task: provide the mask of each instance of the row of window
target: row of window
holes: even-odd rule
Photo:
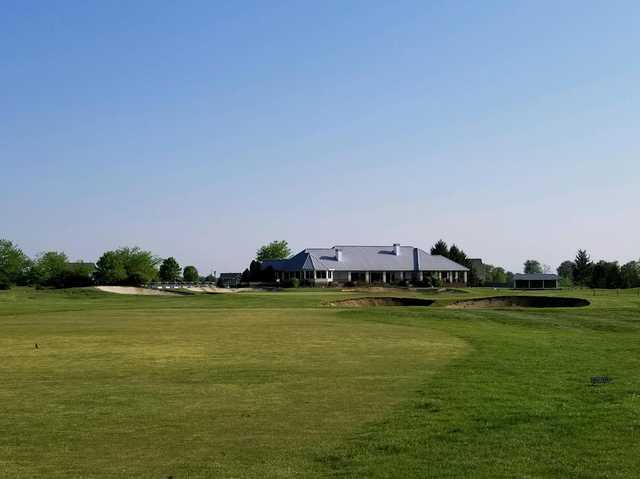
[[[333,279],[333,271],[316,270],[318,271],[290,272],[281,273],[283,274],[284,279],[291,279],[293,278],[311,280],[316,279]],[[351,272],[351,281],[364,281],[366,277],[366,273],[362,272]],[[370,272],[370,280],[373,282],[380,282],[383,276],[383,272]],[[387,272],[386,277],[387,281],[394,281],[400,279],[400,273],[396,272]],[[404,272],[403,277],[407,279],[417,277],[417,272]],[[453,273],[441,272],[441,278],[444,280],[449,279],[450,276],[453,277]],[[431,272],[424,272],[425,277],[433,275]],[[462,278],[462,273],[460,273],[458,277]]]
[[[315,278],[314,275],[314,271],[305,271],[303,272],[297,271],[293,272],[282,272],[284,279],[291,279],[293,278],[310,280],[317,279],[333,279],[333,271],[315,271]]]

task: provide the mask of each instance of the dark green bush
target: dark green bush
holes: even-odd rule
[[[0,290],[9,290],[11,287],[12,286],[8,279],[9,278],[4,277],[4,275],[0,274]]]
[[[287,288],[299,288],[300,286],[300,280],[296,278],[293,278],[285,282],[283,286]]]

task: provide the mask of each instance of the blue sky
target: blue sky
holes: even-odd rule
[[[161,256],[175,256],[181,264],[195,264],[202,272],[242,270],[258,246],[274,239],[287,239],[294,250],[338,244],[409,244],[427,248],[439,238],[459,244],[468,254],[519,272],[523,261],[533,257],[554,267],[583,247],[597,258],[627,260],[640,258],[639,192],[640,65],[638,61],[640,4],[636,2],[491,2],[254,2],[68,1],[51,2],[4,1],[0,18],[0,236],[16,241],[29,255],[46,250],[63,250],[73,259],[95,260],[107,248],[138,245]]]

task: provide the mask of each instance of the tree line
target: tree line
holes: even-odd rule
[[[30,259],[17,245],[6,239],[0,239],[0,289],[8,289],[15,285],[61,288],[97,285],[139,286],[156,281],[174,282],[182,280],[186,282],[215,281],[212,275],[201,278],[195,266],[190,265],[182,268],[173,257],[163,259],[147,251],[137,247],[124,247],[104,252],[95,264],[81,261],[71,263],[64,252],[52,251],[43,252]]]
[[[609,261],[601,260],[597,261],[592,261],[586,250],[578,250],[574,260],[564,260],[557,269],[558,274],[565,285],[573,285],[593,288],[612,289],[618,289],[635,288],[640,287],[640,261],[630,261],[622,265],[617,261]]]
[[[556,270],[561,286],[567,287],[574,286],[604,289],[623,289],[640,287],[640,261],[631,261],[621,265],[616,261],[607,261],[603,260],[593,261],[586,250],[580,249],[573,260],[566,260],[561,263]],[[551,273],[551,268],[536,260],[530,259],[524,263],[524,273]]]

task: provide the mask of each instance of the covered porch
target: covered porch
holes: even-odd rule
[[[395,284],[405,281],[410,281],[421,282],[429,277],[438,279],[443,284],[467,284],[467,271],[336,271],[332,269],[326,270],[275,271],[275,277],[278,282],[288,281],[295,278],[302,282],[319,283],[344,283],[385,284]]]

